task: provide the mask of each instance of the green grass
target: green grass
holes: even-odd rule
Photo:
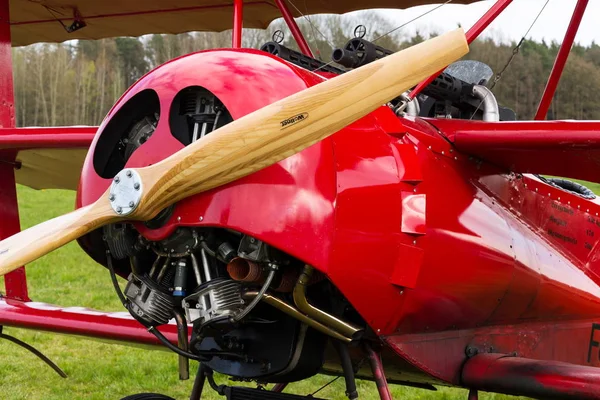
[[[179,381],[177,371],[177,357],[169,352],[112,344],[76,337],[5,327],[5,332],[32,344],[52,359],[69,375],[69,379],[62,379],[29,352],[9,342],[0,340],[0,349],[2,370],[0,374],[0,399],[117,399],[130,394],[141,392],[158,392],[180,399],[188,398],[193,381]],[[34,300],[66,306],[84,306],[107,311],[122,310],[110,283],[107,271],[92,261],[74,242],[29,265],[27,270],[30,295]],[[36,191],[20,186],[18,190],[22,227],[27,227],[72,210],[74,202],[74,193],[65,191]],[[450,400],[467,398],[467,392],[461,389],[441,388],[437,392],[394,386],[393,391],[394,398],[403,400],[418,399]],[[309,380],[291,385],[288,391],[300,394],[309,394],[332,378],[324,376],[317,376]],[[343,380],[339,380],[318,394],[329,399],[345,400]],[[375,384],[367,381],[359,381],[360,399],[378,399]],[[487,400],[509,399],[511,397],[484,393],[480,398]],[[211,399],[219,398],[212,391],[207,390],[204,398]],[[225,382],[226,377],[219,377],[220,381]]]

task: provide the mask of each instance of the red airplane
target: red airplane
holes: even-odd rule
[[[545,179],[541,174],[599,182],[600,122],[544,121],[588,1],[578,0],[534,121],[516,122],[514,112],[499,105],[486,85],[492,74],[479,63],[457,63],[439,72],[466,52],[466,48],[512,1],[499,0],[463,35],[459,30],[395,54],[359,36],[332,53],[337,65],[315,59],[285,0],[243,1],[37,1],[1,0],[0,47],[0,156],[0,273],[5,274],[6,294],[0,301],[0,325],[164,346],[180,355],[180,374],[185,377],[189,360],[201,362],[190,399],[199,399],[206,383],[229,399],[306,399],[284,392],[287,383],[326,373],[345,377],[348,399],[357,399],[356,378],[375,380],[381,399],[391,399],[388,383],[435,390],[434,384],[470,388],[469,399],[477,399],[480,390],[548,399],[600,399],[600,203],[588,188],[566,179]],[[99,127],[15,128],[10,45],[153,33],[232,29],[232,48],[203,51],[175,59],[146,74],[122,96]],[[74,239],[95,260],[109,270],[119,297],[133,318],[114,318],[111,313],[67,312],[57,306],[40,306],[29,299],[23,265]],[[77,211],[20,233],[15,182],[38,188],[77,189]],[[277,17],[283,17],[301,52],[270,41],[261,50],[241,49],[242,27],[264,28]],[[367,8],[404,8],[431,2],[414,0],[328,1],[305,0],[308,13],[342,13]],[[213,371],[243,380],[277,384],[270,390],[215,385]],[[128,281],[123,293],[118,286],[118,276]]]

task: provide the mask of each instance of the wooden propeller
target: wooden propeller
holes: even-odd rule
[[[422,43],[297,93],[236,120],[204,137],[155,165],[120,172],[110,189],[95,203],[25,230],[0,242],[0,276],[5,274],[54,250],[104,225],[125,220],[149,220],[165,208],[185,198],[241,178],[288,157],[323,139],[371,112],[467,53],[469,48],[462,28]]]

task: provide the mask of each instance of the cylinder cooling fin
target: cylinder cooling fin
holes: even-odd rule
[[[199,86],[191,86],[180,91],[173,100],[170,111],[169,120],[170,129],[173,136],[184,145],[189,145],[207,134],[225,125],[233,120],[229,112],[220,100],[209,90]]]
[[[137,149],[150,139],[154,132],[160,118],[160,102],[157,93],[151,89],[145,89],[134,96],[126,102],[107,124],[101,132],[94,152],[93,163],[96,173],[103,178],[111,179],[124,168],[128,160]]]

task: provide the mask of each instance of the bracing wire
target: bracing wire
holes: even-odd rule
[[[446,2],[439,5],[433,8],[428,10],[422,14],[400,25],[372,40],[374,42],[412,23],[416,21],[430,13],[436,10],[453,1],[454,0],[447,0]],[[334,63],[334,61],[331,61],[312,71],[315,72],[330,65]]]
[[[371,41],[374,42],[408,25],[436,10],[452,2],[454,0],[447,0],[447,1],[433,8],[414,18],[398,26],[378,37],[377,37]]]
[[[550,0],[546,0],[546,1],[529,27],[518,43],[512,51],[511,55],[502,69],[495,77],[493,82],[489,89],[492,90],[501,79],[503,75],[508,68],[511,64],[518,53],[522,45],[525,41],[527,36],[530,32],[538,20],[541,15],[548,4]],[[472,115],[470,119],[472,120],[481,107],[485,101],[490,92],[488,92],[481,101]]]
[[[317,44],[316,39],[315,31],[319,33],[332,49],[334,49],[335,45],[329,40],[325,34],[321,32],[311,20],[309,16],[305,14],[296,6],[292,0],[288,0],[288,1],[292,6],[309,24],[311,28],[313,35],[313,39],[315,42],[315,46],[317,47],[317,51],[320,55],[320,51]]]

